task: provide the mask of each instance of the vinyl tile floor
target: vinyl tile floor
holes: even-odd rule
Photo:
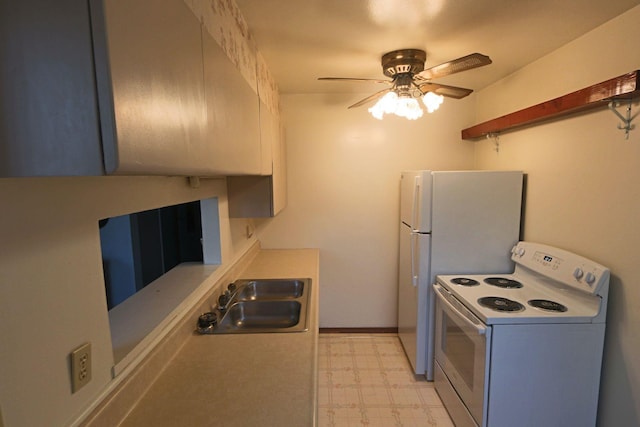
[[[386,427],[454,427],[432,383],[414,375],[398,338],[395,334],[320,334],[319,343],[319,404],[318,423],[319,427],[350,427],[355,426]]]

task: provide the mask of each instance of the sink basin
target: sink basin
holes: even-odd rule
[[[219,332],[264,332],[276,329],[294,328],[300,324],[301,303],[297,301],[241,301],[232,305],[225,314],[218,326]]]
[[[308,307],[311,291],[311,279],[256,279],[254,280],[239,280],[235,282],[236,288],[231,297],[227,309],[213,330],[213,334],[248,333],[292,332],[300,332],[308,330]]]
[[[236,301],[270,300],[289,299],[296,299],[302,297],[304,290],[304,281],[297,279],[264,279],[262,280],[237,281],[236,284],[239,288],[236,297]]]

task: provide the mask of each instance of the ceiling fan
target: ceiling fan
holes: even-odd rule
[[[377,117],[375,110],[383,99],[392,98],[395,103],[411,104],[409,108],[416,114],[418,110],[420,114],[416,117],[388,110],[384,105],[378,107],[387,109],[384,113],[393,113],[410,118],[416,118],[421,116],[422,112],[416,100],[422,97],[426,104],[429,93],[436,95],[438,105],[442,100],[442,96],[458,99],[468,96],[473,90],[459,87],[446,85],[432,82],[432,80],[449,75],[491,64],[491,60],[488,56],[478,53],[473,53],[424,70],[424,64],[426,60],[426,52],[418,49],[402,49],[389,52],[382,56],[381,61],[384,75],[391,78],[391,80],[337,77],[321,77],[317,80],[371,82],[387,84],[388,87],[365,98],[348,107],[353,108],[378,100],[378,104],[368,110],[377,118],[383,117],[381,111]],[[433,109],[428,105],[429,112]]]

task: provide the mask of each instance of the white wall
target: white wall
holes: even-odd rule
[[[0,193],[2,200],[0,219],[0,325],[0,405],[6,426],[63,426],[76,417],[110,384],[113,359],[105,292],[102,271],[98,219],[210,197],[218,196],[223,214],[220,218],[224,260],[232,257],[246,241],[242,235],[245,225],[235,221],[233,228],[226,214],[226,185],[224,180],[202,180],[199,189],[190,188],[186,178],[140,177],[88,177],[84,178],[0,179]],[[75,394],[71,394],[71,381],[68,355],[72,350],[88,340],[92,345],[93,377],[90,383]]]
[[[476,165],[479,169],[521,168],[528,174],[524,237],[528,240],[543,242],[573,251],[593,259],[609,267],[612,271],[598,426],[640,426],[640,288],[638,281],[638,249],[640,245],[640,162],[640,122],[638,117],[628,140],[624,139],[624,132],[616,128],[619,122],[612,112],[603,109],[500,135],[500,151],[496,154],[492,142],[482,141],[477,144]],[[639,6],[477,94],[479,121],[490,119],[582,88],[640,68],[640,51],[637,47],[640,19]],[[638,114],[640,106],[636,100],[632,114]]]
[[[347,111],[347,107],[367,94],[323,94],[319,95],[281,95],[282,112],[286,127],[289,207],[271,221],[257,221],[259,237],[264,247],[316,247],[321,249],[320,327],[395,327],[397,323],[397,269],[399,214],[399,180],[401,171],[411,169],[470,169],[473,161],[473,143],[460,141],[460,129],[472,119],[473,100],[445,100],[441,109],[416,121],[411,121],[393,116],[380,121],[372,118],[365,107]]]

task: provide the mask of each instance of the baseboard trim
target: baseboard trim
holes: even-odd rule
[[[390,333],[397,334],[399,329],[396,327],[384,327],[382,328],[320,328],[319,331],[320,334],[331,333],[335,333],[370,334]]]

